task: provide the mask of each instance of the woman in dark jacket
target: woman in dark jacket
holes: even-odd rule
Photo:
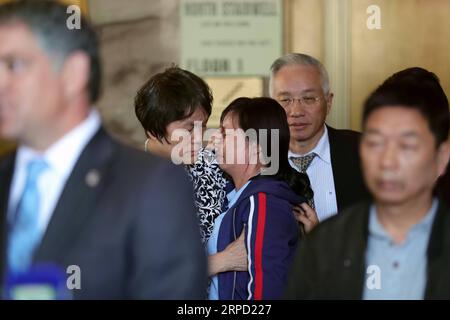
[[[281,297],[286,285],[288,272],[291,266],[299,237],[299,226],[293,214],[293,207],[312,197],[312,193],[307,176],[292,169],[288,162],[289,130],[286,114],[283,109],[275,100],[268,98],[239,98],[230,104],[224,111],[221,118],[222,138],[216,150],[220,168],[227,173],[233,182],[235,189],[227,195],[228,207],[216,220],[213,232],[208,242],[208,252],[211,256],[223,250],[243,233],[247,255],[247,270],[222,272],[212,278],[209,294],[209,299],[276,299]]]

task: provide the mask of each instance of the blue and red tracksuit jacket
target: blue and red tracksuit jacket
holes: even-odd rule
[[[220,226],[217,244],[218,252],[222,251],[232,242],[240,236],[241,232],[245,227],[245,240],[247,252],[248,266],[248,272],[226,272],[218,274],[219,300],[247,300],[278,299],[282,298],[287,282],[288,274],[292,264],[299,238],[299,228],[292,211],[292,207],[306,200],[294,193],[286,183],[269,176],[258,176],[252,180],[236,202],[226,213]]]

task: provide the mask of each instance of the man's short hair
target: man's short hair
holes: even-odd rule
[[[274,61],[270,68],[271,72],[270,79],[270,92],[272,95],[273,89],[273,79],[279,70],[286,66],[296,65],[311,66],[315,67],[318,71],[320,75],[321,80],[321,84],[324,94],[328,94],[330,92],[329,77],[328,73],[326,69],[320,61],[310,55],[298,53],[290,53],[286,55],[281,57]]]
[[[138,92],[135,98],[135,112],[137,117],[146,131],[157,138],[161,142],[164,138],[167,142],[166,129],[170,123],[187,118],[193,114],[197,108],[202,108],[208,117],[211,115],[213,98],[209,87],[201,78],[190,72],[177,67],[170,67],[163,72],[155,75],[149,79]]]
[[[416,67],[406,69],[392,75],[371,94],[366,101],[364,107],[362,123],[364,128],[368,118],[375,110],[388,106],[400,106],[418,111],[426,120],[438,146],[448,139],[450,120],[449,105],[447,97],[440,84],[439,78],[433,73],[423,68]]]
[[[71,54],[77,51],[81,51],[89,57],[90,63],[90,71],[88,87],[90,102],[93,103],[97,101],[100,95],[101,87],[101,67],[98,49],[98,39],[96,33],[83,16],[80,16],[80,29],[69,29],[67,23],[70,16],[67,12],[67,6],[55,1],[45,0],[19,0],[0,5],[0,25],[16,23],[22,23],[27,26],[36,38],[39,45],[50,57],[55,70],[59,70],[63,65],[67,57]]]

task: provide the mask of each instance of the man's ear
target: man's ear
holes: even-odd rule
[[[330,92],[326,97],[327,113],[326,112],[327,116],[329,114],[331,109],[334,96],[334,94]]]
[[[446,171],[450,158],[450,142],[448,139],[447,141],[443,143],[439,146],[438,153],[438,172],[439,176],[443,175]]]
[[[83,93],[87,94],[90,70],[90,62],[88,56],[84,53],[80,51],[76,51],[68,56],[65,61],[62,70],[63,92],[66,99],[74,99]]]

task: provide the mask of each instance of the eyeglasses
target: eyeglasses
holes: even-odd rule
[[[296,100],[303,105],[308,106],[312,106],[316,104],[320,101],[320,97],[304,96],[303,97],[297,98],[284,98],[279,100],[279,103],[284,107],[288,107],[292,105]]]

